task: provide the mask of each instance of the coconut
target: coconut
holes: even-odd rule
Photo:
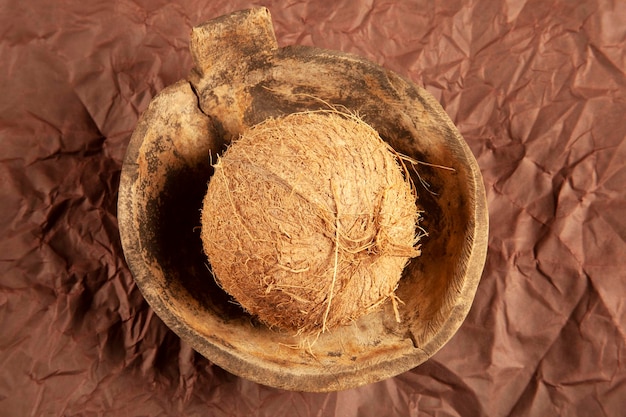
[[[268,119],[245,132],[216,162],[203,204],[201,219],[203,246],[217,283],[251,314],[270,327],[308,333],[318,333],[352,321],[379,308],[389,300],[395,301],[394,293],[408,260],[420,254],[417,234],[420,213],[417,207],[415,190],[400,158],[374,129],[357,116],[333,111],[294,113],[281,118]]]

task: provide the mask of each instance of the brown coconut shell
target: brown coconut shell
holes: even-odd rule
[[[308,333],[323,331],[350,322],[378,308],[393,295],[408,259],[418,255],[416,231],[419,213],[410,179],[404,176],[400,160],[374,130],[357,116],[318,111],[292,114],[278,119],[271,118],[253,127],[235,141],[217,163],[204,200],[202,215],[202,240],[215,276],[221,287],[229,293],[249,312],[271,327]]]

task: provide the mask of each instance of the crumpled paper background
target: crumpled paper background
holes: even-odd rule
[[[57,2],[1,0],[0,9],[0,411],[3,416],[249,416],[623,416],[626,391],[626,2],[606,0],[556,1],[531,0],[375,1],[224,1],[70,0]],[[356,53],[409,78],[432,93],[442,104],[471,147],[483,172],[491,221],[487,264],[470,314],[454,338],[428,362],[397,377],[357,389],[327,394],[286,392],[245,381],[220,369],[182,343],[152,312],[135,285],[123,258],[116,219],[116,203],[122,159],[136,121],[155,93],[188,74],[191,64],[187,41],[192,25],[255,4],[270,7],[279,45],[302,44]]]

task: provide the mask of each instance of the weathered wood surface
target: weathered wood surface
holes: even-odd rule
[[[161,91],[141,118],[129,144],[121,179],[118,216],[125,255],[138,285],[150,305],[169,327],[207,358],[232,373],[270,386],[303,391],[324,391],[339,390],[374,382],[402,373],[424,362],[446,343],[462,323],[469,310],[480,278],[486,256],[488,220],[484,188],[479,168],[466,143],[436,100],[422,89],[379,66],[353,55],[307,47],[277,48],[269,12],[262,8],[233,13],[194,28],[191,38],[191,51],[196,65],[188,80],[183,80]],[[302,350],[292,348],[301,341],[290,335],[267,329],[234,305],[214,281],[206,265],[199,233],[201,204],[211,172],[209,156],[218,154],[245,129],[269,117],[324,107],[329,103],[357,112],[399,152],[423,162],[454,168],[454,172],[422,164],[415,167],[421,179],[431,185],[426,191],[416,173],[412,172],[425,211],[423,225],[430,235],[423,240],[422,256],[412,261],[406,269],[397,294],[405,304],[400,307],[402,322],[397,324],[391,306],[334,331],[322,334],[315,344]]]

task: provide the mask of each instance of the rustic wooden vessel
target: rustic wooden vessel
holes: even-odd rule
[[[468,313],[482,272],[487,248],[488,216],[481,174],[472,153],[440,105],[427,92],[386,69],[354,55],[308,47],[277,47],[268,9],[260,8],[228,14],[192,29],[191,50],[195,65],[188,80],[181,80],[155,97],[141,118],[130,141],[121,176],[118,213],[121,238],[127,262],[143,295],[160,318],[187,343],[214,363],[235,374],[263,384],[291,390],[312,391],[340,390],[374,382],[405,372],[427,360],[451,338]],[[408,265],[396,293],[405,304],[400,306],[401,323],[396,322],[391,304],[340,329],[322,334],[314,344],[299,348],[294,346],[302,341],[289,334],[267,328],[245,313],[215,284],[203,255],[199,231],[201,203],[212,172],[208,155],[218,154],[246,128],[267,118],[305,110],[324,108],[328,103],[358,112],[396,151],[432,165],[418,165],[412,173],[420,195],[419,202],[425,211],[423,225],[429,233],[422,245],[423,254]],[[449,167],[451,171],[433,165]]]

